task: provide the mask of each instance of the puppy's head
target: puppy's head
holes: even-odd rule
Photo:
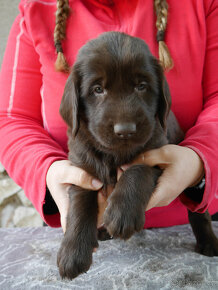
[[[102,34],[97,38],[90,41],[80,49],[78,56],[71,73],[67,81],[61,104],[60,111],[63,118],[71,129],[74,136],[76,135],[80,127],[80,121],[86,126],[88,131],[105,150],[124,150],[131,147],[143,145],[151,138],[153,129],[158,118],[161,125],[164,129],[166,120],[170,108],[171,100],[168,87],[164,77],[162,69],[158,62],[151,54],[148,47],[143,40],[118,32],[108,32]]]

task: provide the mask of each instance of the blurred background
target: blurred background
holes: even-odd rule
[[[43,223],[41,218],[37,212],[33,207],[31,203],[26,197],[22,189],[17,185],[13,181],[8,175],[1,163],[0,164],[0,227],[13,227],[42,226]],[[1,66],[7,41],[8,36],[13,22],[15,18],[19,12],[18,7],[20,0],[0,0],[0,66]]]

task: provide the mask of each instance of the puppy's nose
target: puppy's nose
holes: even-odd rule
[[[123,139],[131,138],[136,132],[136,124],[134,123],[118,123],[114,125],[114,133],[120,138],[125,138]]]

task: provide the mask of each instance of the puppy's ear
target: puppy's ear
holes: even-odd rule
[[[160,90],[160,95],[158,107],[157,114],[158,117],[161,125],[164,130],[166,130],[166,124],[167,118],[169,114],[171,105],[171,97],[169,87],[165,77],[163,74],[162,78]]]
[[[164,74],[163,70],[157,59],[153,58],[152,57],[152,62],[154,69],[156,73],[158,84],[159,94],[159,98],[157,112],[157,116],[163,129],[166,130],[166,123],[168,115],[170,111],[171,103],[171,97],[169,87],[165,77]]]
[[[70,128],[72,128],[72,133],[75,137],[77,133],[79,128],[79,120],[78,113],[79,107],[78,109],[79,103],[79,96],[80,78],[77,71],[74,69],[71,73],[67,80],[65,87],[63,96],[61,102],[60,109],[59,111],[64,121],[67,123]]]

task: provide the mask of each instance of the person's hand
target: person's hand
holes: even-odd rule
[[[61,225],[65,233],[66,227],[66,220],[69,206],[69,202],[68,187],[72,184],[88,189],[93,190],[99,190],[103,185],[100,181],[95,179],[85,171],[77,167],[72,165],[70,161],[66,160],[56,161],[52,163],[47,172],[46,179],[46,183],[49,190],[59,210],[61,218]]]
[[[107,185],[106,193],[102,190],[101,189],[98,193],[98,215],[97,224],[97,228],[99,228],[104,225],[103,220],[103,216],[106,208],[108,204],[107,200],[110,195],[112,192],[114,188],[113,186],[109,185],[108,187]],[[117,170],[117,181],[119,180],[120,176],[121,176],[123,171],[119,168]]]
[[[107,200],[109,196],[112,192],[114,188],[112,186],[108,186],[106,190],[107,191],[106,193],[102,190],[101,189],[98,193],[98,215],[97,224],[97,228],[99,228],[103,226],[103,216],[106,208],[108,204]]]
[[[164,170],[163,171],[162,175],[159,177],[157,186],[146,208],[148,210],[154,207],[159,207],[168,205],[182,193],[186,188],[194,185],[198,183],[204,174],[204,169],[202,160],[196,152],[189,148],[177,145],[173,145],[169,144],[162,147],[161,148],[148,151],[140,155],[130,164],[122,166],[122,169],[125,170],[130,166],[134,164],[145,164],[151,166],[157,166]]]

